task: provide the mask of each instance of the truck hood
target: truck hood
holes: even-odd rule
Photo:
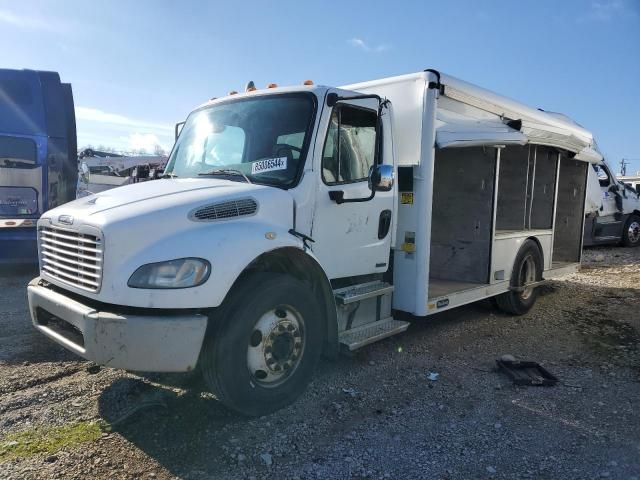
[[[294,200],[290,192],[275,187],[218,179],[204,178],[200,179],[164,179],[124,186],[79,199],[45,213],[38,223],[41,228],[51,227],[98,237],[100,260],[102,267],[100,292],[90,292],[73,282],[69,283],[57,276],[41,270],[42,277],[60,287],[107,303],[154,308],[177,308],[218,306],[227,291],[223,279],[234,281],[244,267],[264,252],[283,247],[300,246],[300,241],[289,233],[294,224]],[[215,270],[215,278],[202,286],[172,291],[171,295],[155,290],[125,288],[129,278],[142,265],[189,257],[207,259]],[[67,249],[59,253],[75,256],[75,251]],[[75,264],[64,264],[65,271],[71,271]],[[74,247],[72,236],[70,246]]]
[[[76,200],[61,207],[67,212],[71,210],[80,210],[85,215],[94,215],[110,210],[120,208],[135,209],[142,207],[141,203],[150,202],[159,205],[168,201],[172,203],[188,203],[204,198],[211,198],[233,193],[249,192],[273,187],[268,187],[226,180],[206,178],[183,178],[179,179],[166,179],[127,185]]]
[[[194,209],[215,203],[250,197],[257,201],[260,206],[271,205],[283,212],[288,210],[291,214],[284,216],[290,224],[293,217],[293,198],[288,191],[269,186],[211,178],[181,178],[157,180],[119,187],[75,200],[45,213],[42,217],[55,224],[77,225],[81,224],[90,225],[100,228],[122,224],[128,224],[137,229],[143,223],[142,219],[152,217],[156,223],[172,222],[175,229],[180,222],[187,221],[188,213]],[[136,218],[140,220],[130,224]]]

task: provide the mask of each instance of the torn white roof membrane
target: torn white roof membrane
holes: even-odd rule
[[[499,119],[477,119],[444,109],[438,109],[436,115],[436,144],[438,148],[479,146],[486,145],[525,145],[529,139],[521,132],[507,125]]]

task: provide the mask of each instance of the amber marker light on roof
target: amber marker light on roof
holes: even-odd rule
[[[236,95],[238,92],[234,90],[233,90],[229,92],[228,95]]]
[[[267,86],[267,88],[276,88],[279,86],[275,83],[269,83]]]
[[[303,83],[303,85],[310,86],[314,84],[312,80],[305,80]]]

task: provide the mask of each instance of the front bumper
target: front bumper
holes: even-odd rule
[[[97,310],[40,285],[40,277],[30,281],[28,288],[29,307],[34,326],[45,335],[73,352],[100,365],[137,371],[158,372],[180,372],[192,370],[196,366],[207,325],[207,316],[199,314],[185,314],[181,315],[157,313],[150,315],[124,315]]]

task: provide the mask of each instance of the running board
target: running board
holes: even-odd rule
[[[339,342],[343,345],[350,351],[352,351],[377,341],[406,331],[410,322],[395,320],[391,317],[368,324],[349,330],[339,333]]]
[[[622,240],[622,236],[595,236],[594,234],[593,241],[600,242],[618,241]]]
[[[383,295],[393,291],[394,287],[388,283],[377,281],[352,286],[334,291],[335,298],[338,304],[345,305],[366,299]]]

